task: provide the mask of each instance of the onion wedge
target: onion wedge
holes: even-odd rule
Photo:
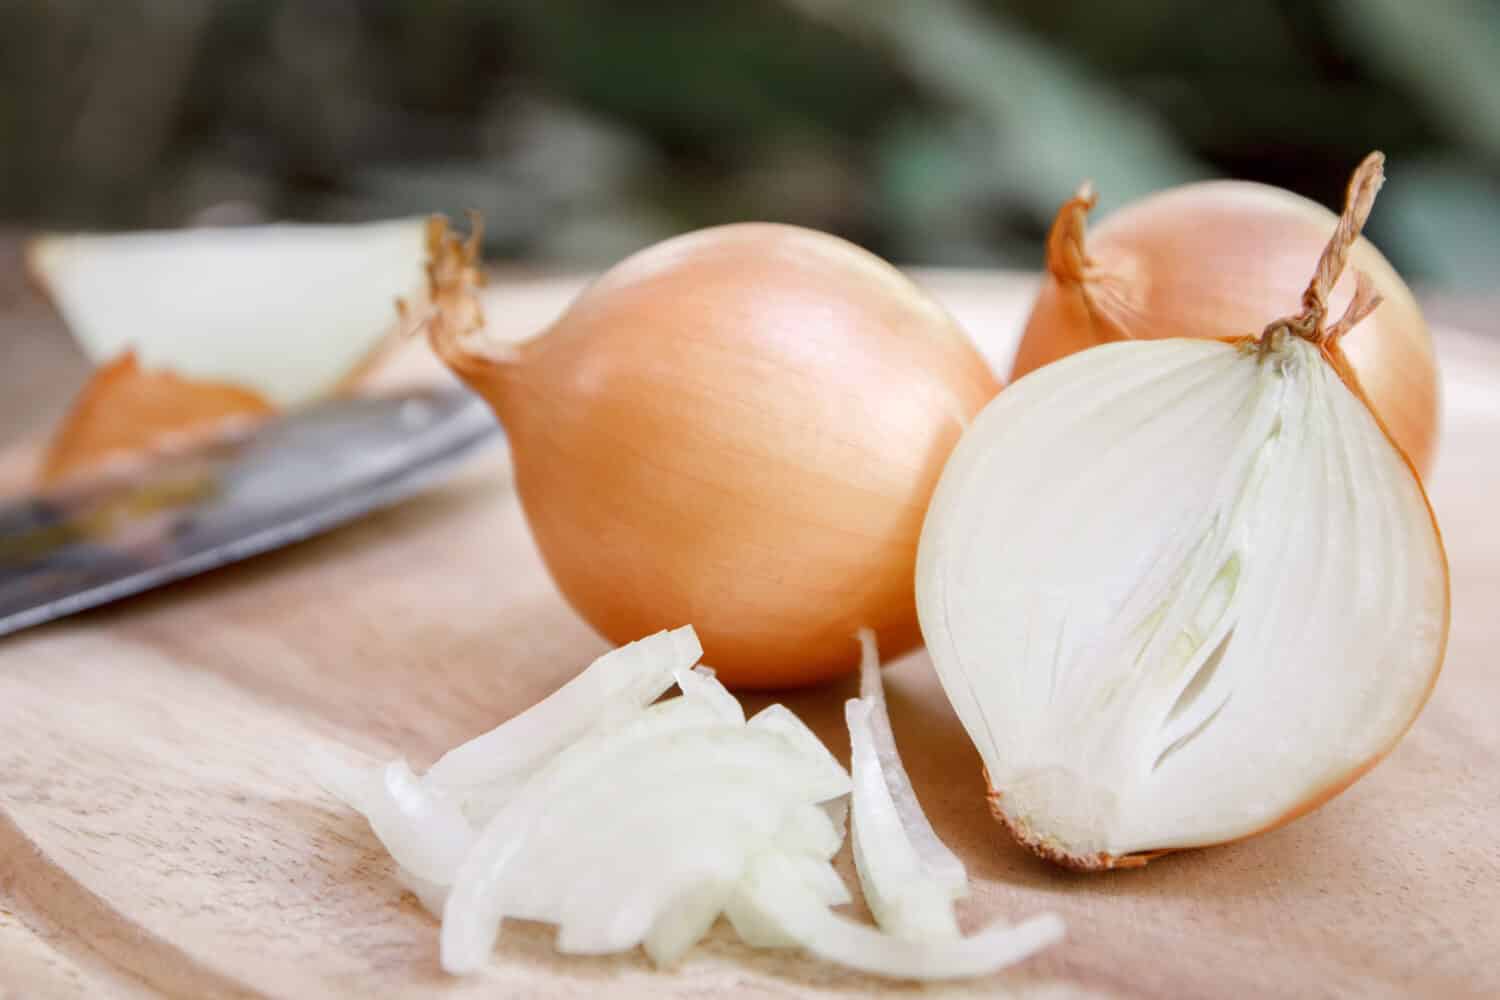
[[[329,394],[356,372],[397,329],[396,299],[422,289],[428,220],[416,218],[355,225],[270,225],[113,234],[43,235],[26,246],[27,269],[53,301],[82,350],[97,365],[107,364],[133,349],[143,367],[169,370],[180,377],[230,383],[253,392],[276,407],[295,406]]]

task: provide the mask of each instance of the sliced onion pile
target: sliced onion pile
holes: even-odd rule
[[[441,921],[441,963],[452,974],[472,973],[485,965],[506,917],[556,924],[558,951],[576,954],[610,954],[641,946],[658,965],[675,963],[724,914],[747,945],[797,948],[855,969],[894,978],[933,979],[986,974],[1025,958],[1061,937],[1061,922],[1050,914],[1017,927],[995,926],[967,939],[960,937],[951,902],[966,889],[963,866],[930,831],[894,750],[870,634],[866,639],[864,696],[849,703],[854,780],[796,714],[776,704],[747,720],[739,703],[704,666],[696,633],[689,627],[651,635],[606,654],[548,699],[495,729],[451,751],[420,777],[402,760],[372,768],[353,767],[325,750],[312,758],[313,773],[328,790],[362,814],[398,865],[398,877]],[[833,911],[851,897],[831,861],[843,845],[845,805],[851,792],[856,863],[879,930]],[[657,701],[675,683],[681,696]]]

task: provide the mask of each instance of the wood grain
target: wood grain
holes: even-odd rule
[[[315,787],[296,764],[302,748],[337,740],[379,757],[405,753],[418,765],[546,695],[604,647],[561,601],[531,545],[512,489],[504,446],[498,444],[441,489],[324,538],[122,604],[0,642],[0,996],[171,995],[192,996],[852,996],[890,988],[796,956],[748,952],[722,927],[673,974],[658,973],[640,956],[587,960],[554,956],[547,927],[508,924],[487,974],[471,981],[445,978],[436,967],[436,924],[399,890],[368,828]],[[1396,753],[1353,789],[1307,819],[1246,843],[1172,857],[1140,870],[1083,877],[1049,868],[1006,840],[985,812],[977,760],[920,652],[894,665],[888,679],[894,726],[933,822],[975,875],[975,895],[960,908],[964,925],[1051,908],[1066,915],[1069,939],[1008,977],[921,991],[940,995],[1149,996],[1500,996],[1500,793],[1497,789],[1500,607],[1500,343],[1445,330],[1438,339],[1445,377],[1445,432],[1432,490],[1452,558],[1455,619],[1447,666],[1431,704]],[[1003,369],[1032,286],[1026,279],[948,274],[925,276]],[[574,281],[520,281],[496,289],[517,336],[542,326],[578,286]],[[850,684],[785,699],[845,756],[841,706]]]

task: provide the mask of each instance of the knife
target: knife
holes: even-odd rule
[[[0,504],[0,636],[273,550],[327,531],[364,514],[393,505],[437,481],[499,432],[491,410],[476,396],[462,389],[442,389],[395,396],[329,401],[297,411],[234,440],[221,441],[154,464],[142,475]]]

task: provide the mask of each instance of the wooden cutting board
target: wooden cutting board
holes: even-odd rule
[[[298,767],[299,753],[312,744],[339,740],[381,758],[403,753],[418,764],[545,696],[605,647],[559,598],[531,544],[512,487],[504,444],[496,444],[441,489],[318,540],[111,608],[0,641],[0,996],[150,995],[628,997],[853,995],[895,988],[790,954],[751,953],[722,926],[674,973],[656,972],[639,954],[602,960],[556,957],[545,926],[508,924],[486,975],[450,980],[436,966],[436,925],[390,878],[390,866],[364,823],[320,791]],[[1445,377],[1445,436],[1432,490],[1452,558],[1454,618],[1447,666],[1428,709],[1396,752],[1356,787],[1310,817],[1247,843],[1171,857],[1139,870],[1081,877],[1048,867],[1008,842],[985,813],[977,760],[920,652],[889,671],[893,725],[937,830],[969,864],[975,892],[960,908],[964,926],[1053,908],[1068,920],[1068,940],[1005,977],[927,990],[939,995],[1152,996],[1500,996],[1500,669],[1500,342],[1445,329],[1437,338]],[[1027,278],[940,274],[926,276],[1003,371],[1033,287]],[[577,288],[577,281],[513,281],[498,289],[518,337],[542,326]],[[785,699],[845,756],[841,704],[853,688],[847,683]]]

